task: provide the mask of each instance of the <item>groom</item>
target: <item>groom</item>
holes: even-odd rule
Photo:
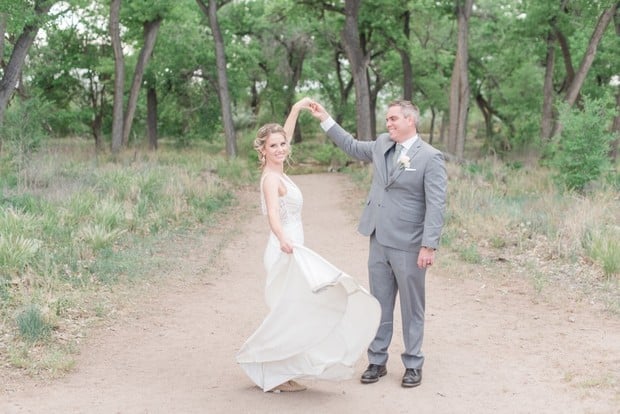
[[[355,139],[331,118],[327,111],[317,102],[310,104],[311,114],[320,121],[329,138],[348,155],[362,161],[373,163],[373,179],[358,228],[360,233],[370,237],[368,266],[370,291],[380,302],[382,312],[380,326],[368,350],[369,365],[361,378],[362,383],[374,383],[387,373],[388,348],[393,335],[393,317],[396,297],[399,292],[405,350],[401,357],[405,370],[401,385],[405,387],[415,387],[421,384],[424,359],[421,349],[424,329],[425,294],[425,270],[434,263],[444,219],[447,185],[447,176],[442,153],[422,140],[417,132],[419,109],[409,101],[399,100],[389,104],[386,117],[387,132],[380,135],[373,141],[360,141]]]

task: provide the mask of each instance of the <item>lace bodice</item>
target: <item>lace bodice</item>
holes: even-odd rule
[[[296,224],[301,222],[301,215],[303,203],[303,197],[301,192],[292,180],[287,175],[283,175],[279,177],[287,189],[286,195],[279,197],[279,207],[280,219],[283,226],[286,226],[290,224]],[[261,195],[261,208],[263,215],[267,214],[266,204],[263,189],[263,180],[266,175],[262,177],[260,185]]]

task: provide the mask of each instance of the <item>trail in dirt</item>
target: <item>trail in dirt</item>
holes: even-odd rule
[[[358,362],[356,378],[340,382],[304,381],[309,389],[303,393],[280,394],[264,393],[252,384],[235,362],[235,352],[260,323],[267,312],[263,296],[264,273],[261,259],[267,236],[267,223],[259,213],[257,190],[241,196],[245,206],[230,218],[231,230],[194,243],[180,241],[174,250],[182,253],[178,268],[166,283],[138,300],[136,310],[113,326],[94,331],[79,355],[75,372],[50,383],[23,381],[8,388],[18,390],[0,395],[0,413],[86,413],[304,413],[620,413],[620,321],[582,305],[534,302],[526,284],[518,280],[492,278],[483,275],[449,274],[441,264],[443,251],[438,251],[438,265],[427,273],[427,317],[424,348],[426,359],[422,386],[412,389],[400,388],[402,343],[398,313],[387,373],[377,384],[361,385],[358,379],[366,364],[365,357]],[[362,196],[342,174],[319,174],[293,177],[303,192],[306,244],[367,286],[367,238],[357,235],[356,226]],[[224,237],[227,242],[213,261],[214,237]]]

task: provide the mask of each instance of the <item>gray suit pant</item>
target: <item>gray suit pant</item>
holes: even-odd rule
[[[395,302],[398,293],[401,311],[403,336],[405,351],[400,355],[405,368],[422,368],[424,357],[421,351],[424,331],[425,293],[425,277],[426,269],[421,269],[417,267],[418,248],[414,251],[404,251],[384,246],[379,243],[373,233],[370,238],[369,259],[368,263],[370,292],[379,302],[381,306],[381,322],[375,338],[371,343],[368,350],[368,359],[371,364],[386,365],[388,358],[388,348],[392,339]]]

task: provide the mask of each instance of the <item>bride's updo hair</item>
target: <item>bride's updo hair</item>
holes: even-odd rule
[[[265,166],[265,157],[261,151],[264,149],[266,141],[271,134],[278,133],[282,134],[286,139],[286,133],[283,127],[276,123],[268,123],[259,128],[258,132],[253,144],[254,149],[258,152],[258,155],[261,168]]]

